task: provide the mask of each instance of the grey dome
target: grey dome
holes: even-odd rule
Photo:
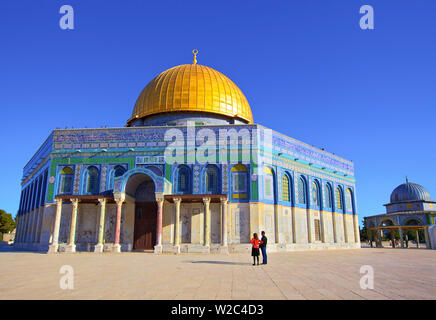
[[[422,186],[414,183],[407,182],[400,185],[394,189],[390,197],[390,202],[393,203],[397,202],[408,201],[421,200],[430,201],[430,195],[426,189]]]

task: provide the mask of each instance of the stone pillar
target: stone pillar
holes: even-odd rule
[[[154,248],[154,253],[162,253],[162,225],[163,205],[164,199],[162,198],[158,198],[156,199],[157,205],[157,217],[156,236],[156,244]]]
[[[430,237],[429,236],[428,228],[425,228],[424,231],[425,241],[426,245],[426,249],[431,249]]]
[[[100,204],[100,214],[99,219],[98,230],[97,243],[94,248],[94,252],[99,253],[103,252],[104,250],[103,239],[104,241],[104,227],[106,211],[106,207],[107,199],[105,198],[100,198],[98,200]]]
[[[121,252],[120,238],[121,224],[122,204],[123,206],[124,199],[115,199],[117,206],[116,220],[115,231],[115,239],[114,243],[113,252]]]
[[[175,233],[174,240],[175,253],[180,253],[180,210],[181,198],[173,198],[173,201],[175,205],[175,226],[174,235]]]
[[[391,229],[390,234],[391,232],[391,236],[392,248],[395,248],[395,233],[393,229]]]
[[[408,240],[409,242],[408,233],[408,229],[406,229],[405,240],[405,247],[408,248]]]
[[[205,225],[204,242],[205,246],[206,246],[210,247],[211,239],[211,224],[210,207],[210,203],[211,199],[209,198],[203,198],[204,209],[205,221]]]
[[[347,220],[346,218],[347,214],[345,212],[341,215],[343,216],[343,220],[344,234],[344,243],[348,243],[348,235],[347,224]]]
[[[428,236],[430,241],[430,248],[434,250],[436,250],[436,224],[432,224],[427,230],[428,232]]]
[[[221,232],[222,230],[221,237],[221,244],[220,253],[224,253],[228,254],[228,247],[227,230],[228,226],[227,217],[227,199],[223,198],[220,199],[221,204],[220,208],[221,218]]]
[[[382,230],[376,230],[377,237],[376,246],[376,247],[381,248],[383,247],[382,242],[382,238],[381,236]]]
[[[49,247],[48,253],[54,253],[58,251],[58,247],[59,233],[61,219],[62,207],[62,199],[56,199],[56,211],[54,225],[53,234],[53,238],[52,243]]]
[[[419,229],[416,229],[416,243],[418,249],[419,247]]]
[[[404,248],[404,240],[403,231],[400,227],[399,229],[400,243],[400,247],[403,248]]]

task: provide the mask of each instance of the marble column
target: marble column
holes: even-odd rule
[[[204,242],[205,246],[206,246],[210,247],[211,239],[211,224],[210,207],[210,203],[211,199],[209,198],[203,198],[204,209],[205,221],[205,229],[204,238],[205,236]]]
[[[98,199],[100,206],[100,211],[98,229],[97,243],[94,248],[94,252],[99,253],[100,253],[104,251],[104,246],[103,242],[104,238],[104,227],[105,221],[106,209],[107,199],[105,198],[101,198],[99,199]]]
[[[56,211],[54,224],[53,235],[52,243],[49,247],[48,253],[54,253],[58,251],[58,245],[60,224],[61,220],[62,208],[62,199],[56,199]]]
[[[220,249],[223,253],[226,252],[228,253],[228,248],[227,229],[228,225],[227,218],[227,199],[221,198],[220,200],[221,204],[220,208],[221,218],[221,232],[222,230],[221,237],[221,249]]]
[[[113,248],[113,252],[121,252],[120,238],[121,226],[121,221],[122,207],[124,200],[125,199],[115,199],[117,206],[116,218],[115,233],[115,239]]]
[[[174,241],[174,245],[175,253],[180,253],[180,210],[181,198],[173,198],[173,201],[175,205],[175,220]]]
[[[156,235],[156,244],[154,248],[154,253],[162,253],[162,229],[163,209],[163,205],[164,199],[162,198],[158,198],[156,199],[157,205],[157,216]]]
[[[70,199],[72,206],[72,212],[70,224],[70,230],[68,243],[65,249],[65,252],[69,252],[71,253],[76,252],[76,247],[75,242],[76,232],[77,216],[79,199]]]

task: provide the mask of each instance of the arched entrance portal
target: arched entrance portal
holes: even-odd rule
[[[155,185],[152,179],[147,174],[139,173],[131,176],[126,185],[126,193],[135,198],[135,209],[134,232],[133,250],[152,250],[156,244],[157,207],[155,192]]]

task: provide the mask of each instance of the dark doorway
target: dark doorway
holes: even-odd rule
[[[149,250],[154,249],[156,242],[156,234],[157,212],[157,206],[156,202],[137,202],[135,208],[135,215],[134,238],[134,245],[133,249],[138,250]]]
[[[135,197],[135,212],[134,233],[133,250],[153,250],[156,244],[157,214],[157,206],[155,194],[155,186],[150,177],[144,174],[136,174],[130,178],[126,187],[126,192]]]

